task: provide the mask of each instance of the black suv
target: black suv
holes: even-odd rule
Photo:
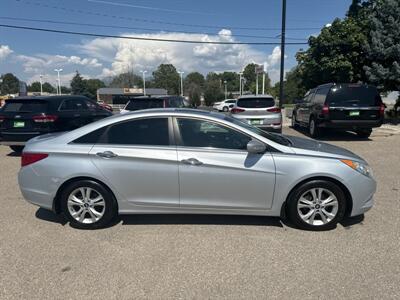
[[[184,102],[184,98],[180,96],[139,96],[133,98],[129,100],[125,107],[121,112],[125,112],[132,111],[147,109],[156,108],[181,108],[185,106]]]
[[[113,115],[95,102],[83,96],[50,96],[46,97],[22,97],[6,100],[6,104],[0,109],[0,144],[7,145],[14,151],[19,152],[23,149],[25,142],[32,138],[42,134],[72,130],[92,122]]]
[[[331,83],[318,86],[308,92],[303,100],[297,102],[293,110],[292,123],[293,129],[299,125],[308,127],[310,136],[313,137],[318,137],[324,128],[332,128],[340,130],[347,130],[356,132],[359,136],[365,138],[369,137],[374,127],[380,127],[383,123],[385,107],[377,90],[374,86],[363,84],[335,84]]]

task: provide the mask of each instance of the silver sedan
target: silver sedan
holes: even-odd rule
[[[104,227],[119,214],[178,213],[193,214],[229,214],[275,216],[287,217],[300,228],[315,230],[331,229],[346,216],[361,215],[372,207],[376,184],[369,166],[363,159],[347,150],[317,141],[265,132],[244,122],[223,114],[183,109],[161,109],[140,111],[110,117],[70,132],[40,136],[29,141],[22,155],[22,165],[19,175],[19,184],[23,195],[29,202],[64,215],[73,226],[86,229]]]

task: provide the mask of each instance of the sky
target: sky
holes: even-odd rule
[[[266,63],[268,72],[273,83],[279,80],[280,54],[281,0],[250,0],[244,1],[212,0],[193,1],[173,0],[0,0],[0,24],[45,28],[58,30],[75,31],[109,35],[171,39],[232,42],[271,42],[277,45],[235,45],[191,44],[92,37],[15,29],[0,27],[0,74],[11,72],[28,83],[38,80],[41,73],[45,80],[55,85],[56,79],[55,68],[62,68],[61,78],[62,84],[68,86],[72,77],[77,70],[86,78],[98,78],[103,79],[129,70],[139,74],[143,70],[147,70],[149,75],[160,63],[172,63],[180,71],[187,73],[197,71],[202,73],[228,71],[240,71],[249,63]],[[306,42],[309,36],[318,34],[323,26],[330,23],[336,18],[343,18],[352,0],[287,0],[287,42]],[[308,45],[287,45],[286,52],[285,71],[289,70],[296,65],[295,54],[301,48],[306,49]],[[56,22],[67,22],[71,24],[61,24]]]

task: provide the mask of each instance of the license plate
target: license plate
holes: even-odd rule
[[[358,111],[350,111],[349,114],[349,116],[359,116],[360,114],[360,112]]]
[[[257,120],[250,120],[250,124],[253,125],[261,125],[262,124],[262,120],[261,120],[255,119]]]
[[[16,128],[21,128],[25,127],[25,122],[21,121],[14,121],[13,127]]]

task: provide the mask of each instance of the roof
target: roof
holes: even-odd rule
[[[141,95],[143,94],[143,90],[142,88],[136,89],[114,88],[101,88],[96,92],[101,95]],[[146,88],[146,94],[155,95],[167,95],[167,90],[162,88]]]
[[[257,95],[243,95],[238,98],[238,99],[253,98],[273,98],[273,96],[268,94],[261,94]]]
[[[78,98],[83,99],[90,100],[90,99],[84,96],[80,95],[58,95],[56,96],[29,96],[17,97],[7,100],[36,100],[55,101],[61,101],[67,99],[76,99]]]

